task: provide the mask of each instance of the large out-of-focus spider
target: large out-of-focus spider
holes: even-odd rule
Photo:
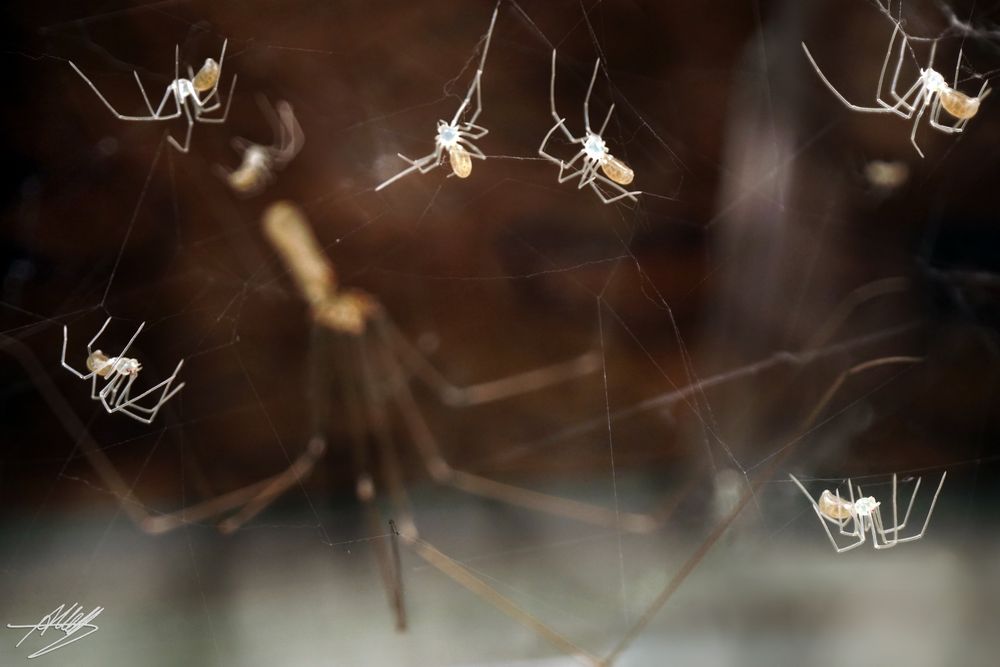
[[[555,103],[556,49],[552,51],[552,71],[550,83],[550,97],[551,113],[555,123],[542,140],[538,150],[540,156],[559,166],[558,182],[562,183],[579,178],[578,189],[589,186],[606,205],[627,198],[634,202],[641,191],[627,191],[621,186],[628,185],[633,181],[634,173],[623,161],[611,155],[602,136],[614,111],[614,103],[610,107],[598,133],[592,130],[589,115],[589,103],[601,61],[596,61],[583,105],[585,133],[582,137],[574,137],[565,126],[565,119],[559,116]],[[582,147],[580,151],[567,162],[553,156],[545,151],[546,145],[557,129],[561,130],[567,140]],[[598,186],[598,182],[619,193],[609,198]],[[577,166],[577,162],[582,159],[582,166]]]
[[[379,191],[396,181],[415,171],[426,173],[443,164],[446,156],[450,164],[454,175],[460,178],[466,178],[471,174],[473,158],[485,161],[486,157],[473,142],[487,135],[490,130],[475,124],[482,110],[481,85],[484,66],[499,8],[499,2],[494,11],[486,37],[478,68],[466,95],[450,122],[439,120],[435,140],[435,150],[430,154],[415,160],[408,158],[401,153],[397,155],[411,166],[378,185],[374,190]],[[462,121],[462,117],[470,108],[474,95],[475,100],[471,113],[466,120]]]
[[[824,489],[817,502],[809,493],[798,479],[790,475],[792,480],[809,500],[835,550],[839,553],[851,550],[865,543],[867,533],[871,534],[872,546],[879,550],[893,547],[898,544],[919,540],[924,536],[946,476],[945,472],[941,478],[933,497],[922,528],[919,532],[907,537],[900,537],[900,533],[907,525],[920,485],[920,477],[916,482],[902,522],[899,521],[897,503],[897,475],[892,475],[892,526],[885,526],[880,507],[881,503],[872,496],[864,496],[861,487],[857,485],[857,499],[854,493],[854,485],[848,480],[848,498],[842,498],[837,489],[834,493]],[[855,539],[844,547],[839,546],[828,524],[836,525],[840,535]]]
[[[77,73],[90,87],[106,107],[120,120],[143,122],[167,121],[185,116],[188,125],[183,145],[168,133],[168,140],[173,147],[183,153],[188,153],[194,122],[220,124],[226,122],[237,77],[233,76],[224,110],[220,117],[207,116],[222,107],[222,101],[218,91],[228,39],[223,44],[218,63],[213,58],[207,58],[197,74],[188,66],[188,78],[180,78],[179,46],[175,46],[175,78],[166,88],[159,105],[154,109],[136,71],[133,73],[150,115],[126,115],[117,111],[96,86],[73,62],[69,63]]]
[[[911,142],[919,155],[925,157],[916,142],[916,134],[920,121],[929,109],[929,125],[942,132],[950,134],[961,133],[971,118],[976,115],[983,99],[989,94],[988,79],[984,81],[977,95],[973,98],[958,90],[958,75],[961,58],[960,53],[956,66],[953,85],[948,85],[943,75],[933,68],[937,40],[932,43],[927,68],[921,68],[917,79],[901,96],[897,91],[897,85],[909,45],[909,40],[897,21],[887,49],[876,92],[877,107],[862,107],[849,102],[826,77],[803,42],[802,47],[809,61],[823,82],[845,106],[854,111],[869,113],[892,113],[907,120],[914,119],[911,132]],[[889,89],[892,102],[883,101],[882,92],[897,35],[901,35],[896,65]],[[941,110],[956,119],[954,124],[941,123]]]

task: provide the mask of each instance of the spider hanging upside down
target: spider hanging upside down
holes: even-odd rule
[[[93,83],[71,60],[69,64],[90,87],[106,107],[120,120],[144,122],[166,121],[185,116],[187,121],[186,137],[182,145],[168,134],[168,140],[173,147],[183,153],[188,153],[194,122],[221,124],[226,122],[237,77],[233,77],[222,117],[209,117],[205,115],[217,111],[222,105],[221,97],[218,93],[225,53],[228,39],[223,44],[218,63],[213,58],[207,58],[197,74],[188,66],[188,78],[180,78],[179,47],[175,47],[175,79],[168,85],[158,106],[154,109],[136,71],[132,71],[150,115],[145,116],[127,115],[119,113]],[[169,101],[173,101],[173,108],[166,108]]]
[[[876,92],[877,107],[862,107],[849,102],[833,85],[822,72],[804,42],[802,47],[811,64],[823,82],[845,106],[854,111],[869,113],[892,113],[907,120],[914,119],[911,134],[911,142],[919,155],[925,157],[916,142],[916,133],[922,116],[929,110],[929,123],[933,128],[948,134],[961,133],[967,124],[977,113],[981,103],[990,92],[986,79],[975,98],[957,90],[961,53],[956,64],[954,83],[949,86],[941,73],[932,68],[938,41],[932,44],[927,68],[921,68],[919,77],[905,93],[899,95],[896,88],[909,43],[907,36],[897,22],[887,49]],[[902,33],[897,62],[889,90],[893,103],[882,100],[882,90],[896,37]],[[942,109],[957,121],[951,125],[942,123],[940,118]]]
[[[633,181],[634,173],[623,161],[611,155],[602,136],[607,126],[615,105],[611,105],[599,131],[595,133],[591,128],[589,114],[589,103],[600,64],[600,60],[596,60],[593,73],[583,105],[585,128],[585,135],[581,137],[574,137],[565,126],[565,120],[557,114],[555,103],[556,51],[552,51],[552,72],[550,86],[551,113],[556,122],[543,139],[538,151],[540,156],[558,165],[560,169],[557,182],[562,183],[579,177],[578,190],[589,185],[606,205],[627,198],[634,202],[641,191],[627,191],[621,186],[628,185]],[[583,147],[569,162],[565,162],[545,152],[546,144],[558,128],[571,143],[579,144]],[[598,182],[610,187],[620,194],[608,198],[597,185]],[[583,166],[577,168],[573,166],[582,158]],[[569,174],[564,175],[565,170],[572,170]],[[603,177],[598,170],[604,173]]]
[[[278,101],[276,112],[264,96],[258,95],[257,101],[274,132],[275,142],[269,146],[259,145],[241,137],[234,138],[231,143],[235,149],[244,153],[240,167],[230,171],[218,165],[217,170],[235,192],[247,196],[256,194],[274,180],[276,171],[284,168],[300,151],[304,142],[304,135],[290,104],[285,101]]]
[[[473,142],[487,135],[488,129],[475,124],[482,110],[481,89],[482,74],[499,8],[499,3],[493,13],[478,68],[466,96],[450,122],[438,120],[434,152],[426,156],[413,160],[401,154],[397,155],[411,165],[377,186],[374,191],[381,190],[394,182],[415,171],[426,173],[443,164],[446,156],[451,166],[453,174],[460,178],[466,178],[472,173],[472,158],[484,160],[487,158]],[[467,110],[475,94],[475,107],[467,121],[458,122]]]
[[[867,533],[871,533],[872,544],[875,549],[887,549],[903,543],[919,540],[924,536],[946,476],[944,472],[935,492],[922,528],[918,533],[902,539],[899,535],[901,530],[906,527],[920,484],[920,477],[916,482],[903,521],[899,523],[897,508],[897,475],[892,476],[892,527],[885,528],[880,507],[881,503],[871,496],[864,496],[860,486],[856,487],[859,495],[855,500],[853,483],[848,479],[849,499],[841,498],[838,490],[833,493],[825,489],[816,502],[801,483],[794,475],[789,476],[810,501],[835,550],[840,553],[853,549],[865,543]],[[854,542],[843,547],[839,546],[828,524],[835,524],[841,536],[856,538]],[[844,530],[850,523],[851,529]]]
[[[151,423],[162,406],[184,387],[184,382],[170,390],[183,364],[183,359],[179,362],[173,373],[168,378],[134,398],[130,396],[130,391],[142,367],[138,359],[125,356],[131,346],[145,326],[144,321],[139,327],[119,355],[109,357],[100,350],[92,350],[93,346],[111,321],[110,316],[87,345],[88,356],[86,360],[87,374],[80,373],[66,362],[68,330],[64,325],[64,338],[62,352],[62,366],[82,380],[90,379],[92,383],[91,399],[98,400],[110,415],[119,412],[145,424]],[[138,405],[139,401],[162,387],[161,396],[151,408]],[[99,392],[97,388],[98,376],[107,382]]]

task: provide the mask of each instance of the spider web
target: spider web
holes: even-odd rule
[[[320,653],[336,664],[565,664],[584,653],[638,665],[673,660],[730,664],[768,655],[798,665],[789,636],[825,648],[810,598],[820,595],[830,611],[854,610],[858,583],[872,576],[899,587],[920,579],[919,600],[948,598],[941,615],[984,601],[944,595],[982,562],[977,537],[995,494],[997,245],[991,196],[996,124],[988,102],[963,136],[922,134],[927,159],[915,158],[905,122],[850,114],[824,89],[800,54],[804,40],[848,99],[869,103],[895,15],[913,39],[913,77],[931,39],[939,39],[939,63],[959,63],[963,91],[997,71],[996,5],[839,3],[806,8],[799,3],[651,3],[503,0],[483,76],[484,160],[465,181],[448,176],[448,165],[374,193],[374,186],[432,148],[435,122],[452,116],[474,74],[493,3],[339,4],[306,1],[251,7],[193,2],[105,5],[84,16],[76,6],[22,8],[14,19],[24,42],[9,52],[19,92],[4,124],[21,172],[5,208],[5,277],[0,303],[5,389],[0,487],[6,511],[0,553],[7,622],[21,623],[71,599],[106,608],[100,633],[62,652],[85,663],[134,662],[137,653],[211,657],[204,662],[311,664]],[[307,446],[319,397],[309,390],[312,338],[306,308],[259,226],[266,205],[285,198],[300,204],[342,284],[374,294],[407,338],[454,384],[470,385],[564,361],[591,350],[601,359],[596,374],[487,405],[454,410],[414,383],[420,408],[454,469],[610,510],[615,520],[600,526],[490,501],[431,483],[404,427],[392,425],[420,537],[449,559],[443,569],[400,544],[409,630],[395,634],[374,551],[393,538],[387,525],[373,531],[358,509],[345,406],[331,401],[327,452],[310,474],[232,536],[221,536],[207,519],[154,538],[134,529],[129,511],[165,513],[267,478],[289,466]],[[949,476],[926,541],[873,557],[833,555],[790,471],[817,494],[849,477],[882,500],[896,472],[907,490],[917,475],[930,487],[944,470]],[[240,74],[230,119],[224,126],[196,125],[189,156],[171,150],[158,123],[123,123],[111,117],[64,61],[72,59],[125,114],[141,109],[133,68],[154,97],[171,79],[173,44],[192,67],[217,53],[229,38],[222,82]],[[148,428],[105,413],[57,362],[63,323],[81,367],[84,344],[110,315],[106,352],[147,322],[134,349],[150,387],[184,358],[184,389]],[[604,206],[590,189],[556,182],[557,167],[537,156],[538,141],[551,126],[547,97],[551,51],[557,49],[556,105],[574,134],[583,131],[582,103],[595,58],[601,61],[590,114],[616,107],[604,139],[636,173],[639,203]],[[261,196],[238,199],[212,169],[239,163],[228,141],[238,135],[266,145],[272,135],[252,99],[257,92],[292,103],[306,136],[305,149]],[[885,661],[935,665],[937,640],[988,640],[951,625],[892,654],[895,627],[872,622]],[[877,159],[908,166],[906,182],[889,188],[866,180],[864,167]],[[91,466],[90,442],[116,466],[127,491],[112,488]],[[772,594],[812,624],[758,612]],[[164,614],[181,617],[176,647],[154,636]],[[495,591],[476,595],[448,578],[458,567]],[[927,554],[957,557],[962,564],[924,576]],[[388,518],[400,515],[380,479],[378,508]],[[650,533],[629,531],[628,518],[656,516]],[[552,647],[534,621],[573,645]],[[499,595],[530,616],[531,623],[504,608]],[[841,589],[816,583],[824,567]],[[25,657],[4,640],[0,656]]]

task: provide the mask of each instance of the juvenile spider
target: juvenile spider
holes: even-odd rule
[[[132,71],[150,115],[141,116],[120,114],[95,85],[71,60],[69,64],[90,87],[106,107],[120,120],[143,122],[168,121],[185,115],[187,122],[186,136],[183,145],[168,134],[168,140],[175,149],[183,153],[188,152],[194,122],[221,124],[226,122],[237,77],[233,76],[228,96],[222,116],[210,118],[205,115],[215,112],[223,105],[218,91],[228,39],[223,44],[218,63],[213,58],[207,58],[197,74],[188,66],[188,78],[180,78],[179,47],[175,47],[175,78],[166,88],[160,103],[154,110],[136,71]],[[167,107],[172,100],[173,107]]]
[[[145,424],[151,423],[162,406],[184,387],[184,382],[171,389],[172,384],[183,364],[183,359],[179,362],[172,375],[134,398],[130,396],[130,391],[142,367],[138,359],[125,356],[130,347],[144,328],[143,322],[118,356],[109,357],[100,350],[93,350],[93,345],[110,323],[112,318],[108,318],[100,329],[87,345],[86,367],[89,372],[84,374],[71,367],[66,361],[68,330],[64,325],[64,339],[62,351],[62,366],[82,380],[90,379],[92,384],[91,399],[98,400],[110,415],[119,412]],[[162,388],[162,394],[152,407],[144,407],[137,404],[144,398]],[[98,376],[107,382],[99,392],[97,386]]]
[[[460,178],[466,178],[472,173],[472,158],[484,160],[487,158],[473,142],[487,135],[488,129],[475,124],[482,110],[481,89],[482,74],[499,8],[499,3],[493,13],[478,68],[466,96],[450,122],[438,120],[434,152],[423,157],[413,160],[401,154],[396,154],[411,166],[376,186],[375,191],[381,190],[394,182],[415,171],[426,173],[443,164],[446,158],[451,166],[453,174]],[[473,95],[475,95],[475,106],[467,121],[459,122],[461,117],[469,108]]]
[[[892,527],[885,528],[880,509],[881,503],[872,496],[864,496],[860,486],[856,487],[859,496],[855,499],[852,482],[848,480],[849,499],[841,498],[839,489],[834,492],[825,489],[816,502],[797,478],[790,474],[792,480],[810,501],[835,550],[840,553],[853,549],[865,543],[867,533],[871,532],[872,546],[876,549],[892,548],[898,544],[918,540],[924,536],[946,476],[944,472],[935,492],[922,528],[919,533],[903,538],[898,535],[906,527],[916,497],[920,487],[920,477],[916,482],[902,522],[898,521],[897,500],[897,475],[892,476]],[[837,525],[840,535],[855,538],[854,542],[842,547],[838,545],[828,524]],[[850,524],[850,529],[844,530]]]
[[[869,113],[892,113],[907,120],[914,119],[911,134],[911,142],[919,155],[925,157],[916,142],[916,133],[921,119],[929,109],[929,123],[931,127],[948,134],[961,133],[971,118],[977,114],[981,103],[990,92],[988,88],[988,79],[984,81],[977,96],[971,97],[957,89],[961,53],[956,64],[954,83],[949,86],[941,73],[932,68],[937,45],[936,41],[932,44],[927,68],[921,68],[918,78],[905,93],[899,95],[896,88],[909,43],[907,36],[896,22],[887,50],[876,91],[876,107],[862,107],[849,102],[833,85],[823,73],[804,43],[802,47],[808,59],[822,81],[846,107],[854,111]],[[882,91],[896,38],[902,32],[898,56],[889,91],[893,101],[892,105],[882,99]],[[940,118],[942,109],[957,121],[950,125],[942,123]]]
[[[304,135],[291,106],[288,102],[282,101],[277,102],[277,112],[264,97],[259,94],[257,101],[274,132],[275,140],[271,146],[259,145],[241,137],[234,138],[231,143],[235,149],[244,153],[240,167],[230,171],[218,165],[217,170],[235,192],[249,196],[257,193],[274,180],[276,171],[284,168],[300,151],[304,142]]]
[[[589,185],[606,205],[627,198],[634,202],[641,191],[627,191],[621,186],[628,185],[633,181],[634,173],[623,161],[611,155],[602,136],[607,126],[615,105],[611,105],[599,131],[595,133],[591,128],[589,116],[589,103],[600,64],[599,60],[595,62],[594,70],[583,105],[585,128],[585,136],[575,138],[564,125],[565,119],[561,118],[556,111],[555,101],[556,51],[552,51],[552,72],[550,86],[551,113],[556,123],[545,136],[539,148],[539,155],[559,166],[558,182],[562,183],[579,177],[578,190]],[[546,144],[557,129],[561,129],[568,141],[582,146],[581,150],[567,163],[545,152]],[[620,194],[608,198],[596,183],[602,183]],[[582,157],[583,167],[573,167]],[[565,170],[573,170],[568,174],[564,175]],[[604,173],[603,177],[598,170]]]

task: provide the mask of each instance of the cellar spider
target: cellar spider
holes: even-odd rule
[[[435,150],[430,154],[415,160],[409,158],[400,153],[396,154],[410,166],[378,185],[374,191],[379,191],[396,181],[415,171],[426,173],[443,164],[446,158],[451,166],[453,174],[459,178],[466,178],[471,174],[473,158],[485,161],[486,157],[473,142],[486,136],[490,130],[475,124],[482,110],[481,89],[482,74],[499,8],[499,2],[493,13],[477,71],[465,97],[450,122],[439,120],[435,140]],[[474,110],[466,121],[458,122],[468,108],[475,94]]]
[[[68,329],[64,325],[64,336],[61,365],[82,380],[90,379],[92,385],[91,398],[99,401],[110,415],[119,412],[145,424],[150,424],[162,406],[184,387],[184,382],[171,389],[173,383],[183,364],[183,359],[179,362],[174,371],[169,377],[136,397],[131,397],[130,391],[142,367],[138,359],[127,357],[126,353],[144,328],[145,322],[141,324],[118,356],[109,357],[100,350],[93,350],[93,345],[103,333],[111,321],[110,316],[97,333],[88,343],[86,365],[88,373],[81,373],[67,363],[66,356],[68,337]],[[152,407],[139,406],[139,401],[163,387],[159,398]],[[97,383],[98,376],[106,381],[105,386],[98,392]]]
[[[967,124],[977,113],[981,103],[990,92],[988,79],[984,80],[978,94],[973,98],[957,89],[961,52],[956,65],[954,81],[950,87],[941,73],[932,68],[938,41],[932,43],[927,68],[920,68],[920,76],[902,96],[897,93],[897,84],[909,44],[909,40],[897,21],[886,52],[875,97],[878,107],[862,107],[849,102],[833,85],[823,73],[804,43],[802,47],[809,61],[823,82],[845,106],[854,111],[869,113],[891,113],[907,120],[914,119],[911,132],[911,142],[919,155],[925,157],[916,141],[916,133],[921,120],[929,108],[929,123],[931,127],[948,134],[961,133]],[[896,37],[902,33],[898,56],[889,91],[894,102],[891,104],[882,99],[882,92]],[[957,121],[951,125],[942,123],[940,118],[942,109]]]
[[[857,486],[857,500],[852,482],[848,480],[849,498],[841,498],[838,488],[834,493],[824,489],[817,502],[809,493],[798,479],[790,475],[792,480],[809,500],[835,550],[839,553],[851,550],[865,543],[867,533],[871,534],[872,546],[876,549],[887,549],[903,543],[919,540],[924,536],[946,476],[946,471],[942,476],[933,497],[922,528],[918,533],[907,537],[900,537],[900,533],[907,525],[920,485],[920,477],[916,482],[902,522],[898,521],[897,494],[897,474],[892,475],[892,527],[885,528],[880,507],[881,503],[872,496],[864,496],[861,487]],[[839,546],[828,524],[837,525],[840,535],[857,539],[846,546]]]
[[[578,190],[589,185],[606,205],[627,198],[634,202],[641,191],[627,191],[621,186],[630,184],[634,177],[633,171],[621,160],[611,155],[602,136],[607,126],[615,105],[611,105],[599,131],[595,133],[591,128],[589,114],[589,103],[600,64],[600,60],[596,60],[591,80],[583,104],[585,127],[585,135],[581,137],[574,137],[565,126],[565,119],[560,117],[556,110],[555,101],[556,50],[552,51],[552,71],[550,85],[550,95],[551,111],[555,124],[545,136],[538,150],[540,156],[558,165],[560,169],[557,182],[562,183],[579,178]],[[557,129],[561,130],[568,141],[583,147],[569,162],[565,162],[545,152],[546,144]],[[598,182],[608,186],[620,194],[608,198],[598,186]],[[582,157],[583,167],[573,167]],[[569,174],[563,175],[566,170],[571,170]],[[598,170],[604,173],[603,177]]]
[[[213,58],[207,58],[197,74],[188,66],[188,78],[180,78],[179,46],[175,46],[175,78],[166,88],[158,106],[154,109],[136,71],[133,74],[150,115],[127,115],[119,113],[87,76],[70,60],[69,64],[90,87],[106,107],[120,120],[144,122],[166,121],[185,116],[188,125],[183,146],[168,133],[168,140],[175,149],[186,154],[189,149],[194,122],[221,124],[226,122],[237,77],[233,76],[227,100],[221,117],[206,117],[222,107],[221,97],[218,93],[225,53],[228,40],[224,40],[218,63]]]
[[[267,146],[259,145],[241,137],[234,138],[231,143],[236,150],[242,152],[242,163],[233,171],[217,165],[217,170],[235,192],[247,196],[256,194],[274,180],[276,171],[284,168],[300,151],[304,142],[304,135],[291,106],[287,101],[278,101],[276,111],[263,95],[258,95],[257,100],[265,117],[272,128],[275,137],[274,144]]]

